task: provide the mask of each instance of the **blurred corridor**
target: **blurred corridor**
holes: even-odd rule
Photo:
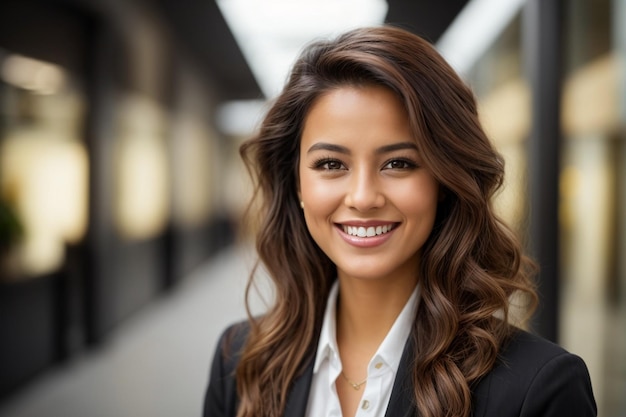
[[[496,211],[517,232],[541,267],[538,283],[542,303],[531,324],[535,331],[583,357],[589,368],[601,417],[626,416],[626,24],[626,0],[449,0],[441,3],[406,0],[286,0],[2,0],[0,10],[0,416],[193,416],[199,413],[215,336],[227,322],[243,317],[243,287],[253,255],[249,249],[232,246],[247,239],[249,228],[239,221],[252,189],[238,154],[239,145],[253,134],[261,114],[285,80],[285,70],[304,43],[354,26],[387,23],[402,26],[432,41],[474,90],[484,128],[506,161],[506,184],[495,200]]]
[[[133,317],[104,345],[54,369],[44,373],[26,389],[0,406],[0,417],[15,417],[61,416],[66,417],[144,416],[161,417],[201,415],[203,395],[207,383],[210,361],[217,338],[226,325],[245,317],[243,295],[248,272],[253,260],[249,248],[229,247],[216,254],[213,259],[195,270],[176,291],[156,301]],[[262,311],[263,305],[257,297],[253,306],[256,313]]]

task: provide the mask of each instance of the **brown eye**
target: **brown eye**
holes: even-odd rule
[[[329,158],[324,158],[319,160],[318,160],[313,163],[312,168],[317,170],[328,171],[342,170],[346,169],[344,164],[340,160]]]
[[[388,161],[385,165],[383,169],[403,170],[412,169],[416,167],[418,165],[413,162],[408,160],[402,159],[395,159]]]
[[[329,170],[337,170],[342,168],[342,164],[338,161],[329,161],[324,164],[324,167]]]

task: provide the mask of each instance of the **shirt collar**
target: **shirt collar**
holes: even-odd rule
[[[410,333],[418,300],[419,285],[416,287],[373,357],[371,362],[378,362],[382,361],[388,365],[391,369],[396,369],[399,364],[404,346]],[[336,308],[338,292],[338,281],[335,281],[329,294],[320,335],[313,372],[317,373],[324,360],[328,359],[332,359],[333,356],[338,357],[338,348],[336,340]]]
[[[323,361],[333,355],[338,355],[338,349],[336,339],[336,308],[338,292],[338,279],[333,284],[330,291],[327,303],[320,335],[314,368],[314,373],[317,373]]]

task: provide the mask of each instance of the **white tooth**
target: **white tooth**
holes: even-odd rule
[[[381,226],[377,226],[376,229],[376,234],[379,235],[383,233],[382,228]]]
[[[355,227],[350,227],[351,232],[350,233],[351,235],[355,236],[359,233],[357,233],[357,228]]]
[[[358,230],[357,235],[360,237],[366,237],[367,233],[366,229],[363,227],[358,227]]]
[[[372,237],[376,235],[376,231],[374,227],[368,227],[367,230],[367,237]]]

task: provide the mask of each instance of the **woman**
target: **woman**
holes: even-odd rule
[[[267,114],[257,136],[242,146],[241,153],[256,178],[263,210],[257,240],[257,251],[275,286],[276,302],[264,316],[227,328],[217,347],[205,401],[205,416],[415,416],[593,416],[597,413],[587,370],[581,359],[550,343],[508,324],[510,299],[525,300],[529,315],[537,298],[529,277],[533,265],[521,252],[520,244],[494,214],[490,200],[503,181],[503,163],[479,125],[474,96],[429,43],[401,29],[386,27],[354,30],[333,41],[312,44],[300,56],[284,89]]]

